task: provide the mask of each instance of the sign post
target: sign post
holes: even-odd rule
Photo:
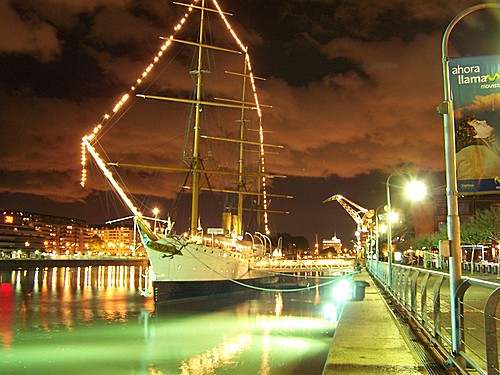
[[[457,78],[457,71],[450,70],[450,66],[457,68],[459,64],[459,59],[452,63],[448,57],[448,42],[451,31],[460,20],[471,13],[481,9],[496,7],[500,9],[500,4],[481,4],[469,8],[463,11],[452,20],[445,31],[442,41],[442,55],[444,90],[444,100],[437,108],[437,112],[443,116],[446,174],[447,216],[448,238],[450,242],[450,259],[449,263],[450,283],[450,318],[452,334],[452,349],[457,364],[465,367],[465,360],[460,353],[464,351],[461,335],[462,324],[459,303],[456,293],[462,279],[461,264],[460,229],[458,203],[457,174],[455,138],[454,99],[459,93],[452,92],[452,85],[450,81],[450,74]],[[496,82],[500,81],[495,75]]]

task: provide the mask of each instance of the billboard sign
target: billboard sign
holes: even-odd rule
[[[500,193],[500,55],[493,56],[465,57],[449,59],[449,74],[454,115],[457,177],[458,181],[458,192],[462,194],[483,194]]]

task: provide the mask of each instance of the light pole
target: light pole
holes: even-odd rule
[[[389,182],[394,173],[391,173],[388,177],[386,181],[386,185],[387,207],[387,240],[388,262],[388,272],[387,281],[389,288],[392,288],[392,227],[390,221],[390,215],[392,211],[390,196]]]
[[[441,45],[444,92],[444,100],[437,108],[437,113],[443,116],[445,156],[446,182],[447,208],[447,228],[448,238],[450,242],[450,258],[449,263],[450,285],[450,316],[452,336],[452,350],[457,356],[463,347],[460,336],[460,319],[459,302],[455,296],[462,279],[461,265],[460,230],[460,226],[458,202],[455,137],[453,96],[451,90],[448,47],[450,34],[459,21],[468,15],[476,11],[487,8],[500,8],[500,4],[496,3],[490,4],[481,4],[473,6],[462,11],[450,22],[445,31],[443,36]]]
[[[378,212],[380,208],[387,206],[385,205],[380,205],[382,206],[377,207],[375,211],[375,226],[376,230],[375,239],[375,248],[377,265],[380,258],[379,257],[379,239],[380,235],[379,224],[379,216]]]
[[[155,207],[153,210],[154,218],[154,228],[153,232],[156,233],[157,218],[159,213],[159,209]]]
[[[387,283],[390,288],[392,288],[392,233],[391,216],[393,215],[392,211],[390,191],[390,180],[394,175],[393,171],[388,177],[386,181],[387,207],[387,239],[388,261],[388,268]],[[406,187],[407,194],[411,200],[418,200],[423,198],[426,194],[425,187],[422,182],[417,181],[413,179]],[[407,173],[401,173],[404,174],[409,174]]]

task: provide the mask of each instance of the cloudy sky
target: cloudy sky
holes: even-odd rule
[[[395,171],[412,171],[428,179],[435,190],[443,184],[444,157],[442,121],[434,109],[443,99],[441,43],[444,30],[456,14],[478,2],[471,0],[315,0],[220,0],[221,8],[235,15],[229,20],[240,37],[249,48],[254,72],[267,80],[260,88],[261,97],[274,108],[264,113],[266,126],[272,131],[267,139],[286,147],[268,161],[268,170],[289,176],[274,183],[273,189],[295,197],[281,207],[291,214],[271,219],[271,230],[306,236],[313,242],[315,233],[322,239],[336,234],[346,243],[354,236],[355,224],[337,203],[322,204],[323,200],[334,194],[342,194],[364,207],[373,208],[384,204],[385,182],[388,174]],[[164,0],[0,0],[0,124],[2,129],[0,163],[0,208],[19,209],[81,218],[93,223],[101,223],[108,218],[98,186],[82,189],[80,185],[80,141],[128,89],[152,59],[162,42],[159,37],[168,35],[186,9]],[[450,40],[449,56],[499,54],[499,18],[486,9],[470,14],[456,26]],[[140,142],[148,137],[132,134],[128,141]],[[160,107],[151,107],[153,113]]]

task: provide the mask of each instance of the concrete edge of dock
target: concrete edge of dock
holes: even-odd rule
[[[366,270],[352,277],[352,281],[363,281],[369,284],[365,289],[365,297],[361,300],[352,300],[345,303],[335,332],[331,348],[328,354],[322,375],[355,374],[377,374],[381,373],[408,374],[406,375],[428,373],[422,363],[409,347],[399,327],[399,323],[394,319],[393,315],[376,285]]]

